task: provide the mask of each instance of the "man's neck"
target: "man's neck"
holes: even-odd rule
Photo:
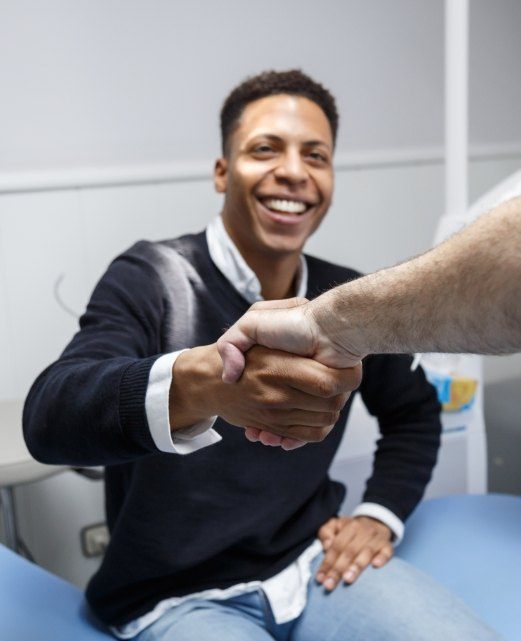
[[[262,295],[265,300],[277,300],[295,296],[296,294],[296,282],[300,261],[300,254],[293,254],[282,256],[255,255],[248,253],[242,256],[257,276],[260,282]]]
[[[296,296],[296,280],[300,263],[301,252],[281,253],[257,250],[239,236],[233,228],[228,225],[223,215],[223,221],[226,232],[249,267],[253,270],[261,285],[261,294],[265,300],[278,300]]]

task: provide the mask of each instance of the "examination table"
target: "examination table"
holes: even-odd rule
[[[405,539],[397,550],[397,555],[429,573],[460,596],[480,614],[483,619],[502,633],[507,641],[521,641],[521,497],[502,495],[458,495],[424,501],[408,522]],[[89,614],[79,589],[33,564],[0,545],[0,638],[4,641],[107,641],[113,638],[102,630]]]

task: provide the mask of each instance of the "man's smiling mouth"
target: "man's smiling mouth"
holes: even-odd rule
[[[295,214],[300,215],[306,212],[311,206],[302,201],[276,198],[264,198],[260,200],[264,206],[273,212],[280,213]]]

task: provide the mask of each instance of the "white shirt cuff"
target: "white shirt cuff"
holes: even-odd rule
[[[404,523],[391,511],[387,508],[379,504],[368,502],[361,503],[353,512],[351,516],[365,516],[373,518],[382,522],[390,528],[394,536],[392,542],[394,546],[397,546],[403,538],[404,532]]]
[[[154,363],[150,372],[145,401],[145,410],[151,436],[157,448],[162,452],[186,455],[218,442],[223,438],[212,428],[217,417],[215,416],[183,429],[171,431],[169,416],[169,398],[172,379],[172,369],[177,358],[184,350],[166,354],[158,358]]]

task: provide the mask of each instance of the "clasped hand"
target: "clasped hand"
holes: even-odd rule
[[[266,301],[253,305],[248,313],[243,317],[218,340],[217,347],[224,363],[223,380],[228,383],[235,383],[247,374],[247,370],[243,373],[249,351],[256,344],[264,345],[273,349],[284,350],[278,353],[291,353],[300,355],[302,364],[312,358],[323,365],[323,382],[316,381],[319,388],[328,386],[328,377],[335,370],[345,383],[344,391],[351,392],[357,388],[361,379],[361,355],[356,355],[343,349],[324,337],[314,323],[311,316],[304,311],[308,308],[306,299],[296,298],[279,301]],[[307,438],[307,433],[316,436],[317,432],[308,430],[286,430],[283,435],[278,431],[256,425],[251,421],[246,424],[246,438],[253,442],[259,441],[266,445],[279,445],[288,450],[295,449],[317,438]]]
[[[259,346],[252,347],[245,355],[246,366],[240,379],[233,386],[222,382],[222,363],[215,344],[188,350],[179,356],[174,366],[171,399],[171,425],[174,430],[184,428],[212,415],[219,415],[230,424],[256,430],[261,434],[260,439],[266,445],[292,446],[296,442],[317,442],[324,439],[337,421],[351,391],[359,385],[361,373],[358,369],[334,369],[308,358]]]

